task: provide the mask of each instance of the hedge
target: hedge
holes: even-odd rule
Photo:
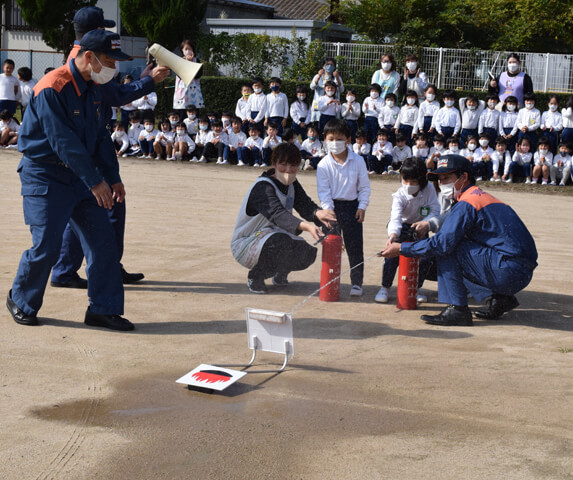
[[[234,113],[237,101],[241,95],[241,86],[245,83],[250,83],[250,79],[242,78],[216,77],[201,77],[201,88],[206,108],[201,113],[206,113],[207,110],[217,112],[229,111]],[[172,108],[174,78],[170,77],[157,88],[158,101],[156,109],[157,119],[165,116]],[[296,98],[295,89],[300,82],[282,80],[282,91],[287,95],[290,103]],[[345,89],[351,89],[356,92],[358,101],[362,101],[369,93],[367,85],[345,84]],[[541,106],[540,111],[546,111],[550,93],[536,93],[537,99],[536,103]],[[488,91],[456,91],[458,98],[473,94],[479,98],[485,100]],[[571,95],[566,94],[556,94],[563,107]],[[306,83],[308,94],[312,99],[313,92],[308,87],[310,83]],[[436,97],[440,99],[440,91]]]

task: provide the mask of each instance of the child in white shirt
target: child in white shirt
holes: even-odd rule
[[[454,154],[461,154],[459,144],[459,140],[458,138],[454,136],[455,137],[451,137],[446,140],[447,146],[448,147],[446,151],[445,151],[443,155]]]
[[[440,134],[447,138],[455,136],[460,132],[461,126],[461,119],[460,112],[454,107],[456,96],[455,92],[452,90],[446,90],[443,95],[444,105],[434,116],[432,122],[432,127]]]
[[[312,123],[307,130],[307,138],[303,142],[301,148],[301,155],[304,161],[304,170],[316,169],[318,164],[326,154],[323,147],[318,130]]]
[[[18,76],[20,91],[20,100],[22,115],[28,105],[30,99],[33,94],[33,89],[35,85],[35,82],[32,78],[32,70],[28,67],[22,67],[18,69]]]
[[[517,141],[515,154],[513,154],[511,163],[506,164],[502,180],[506,183],[510,183],[514,180],[514,176],[525,176],[526,178],[525,184],[531,184],[531,163],[533,155],[531,152],[531,140],[525,136]]]
[[[459,99],[459,104],[461,115],[461,123],[460,142],[461,146],[465,146],[469,136],[478,136],[478,131],[479,119],[481,114],[485,107],[485,103],[483,100],[479,100],[475,95],[471,95]]]
[[[395,144],[395,140],[394,127],[400,111],[400,107],[396,105],[397,103],[397,96],[393,93],[387,93],[384,100],[384,104],[379,113],[378,120],[379,129],[385,129],[389,135],[389,141],[393,144]]]
[[[156,136],[159,132],[155,128],[153,119],[145,119],[144,121],[143,130],[141,131],[138,139],[140,147],[141,152],[138,158],[153,158],[153,145]]]
[[[562,115],[563,129],[561,137],[561,141],[567,143],[573,143],[573,94],[568,99],[564,109],[562,109],[561,113]]]
[[[3,74],[0,74],[0,111],[7,109],[14,115],[16,110],[17,101],[20,97],[19,83],[17,78],[13,74],[15,65],[12,59],[6,59],[3,64]]]
[[[221,113],[221,121],[223,125],[223,131],[228,135],[231,133],[232,129],[231,120],[232,122],[232,113],[227,111]]]
[[[267,114],[267,97],[263,92],[263,79],[259,77],[255,77],[252,81],[253,94],[248,97],[248,104],[250,120],[249,121],[250,125],[257,124],[262,132],[264,125],[264,120]]]
[[[299,135],[304,142],[307,136],[306,130],[311,118],[311,110],[308,101],[308,94],[305,85],[298,85],[295,90],[296,94],[296,100],[291,104],[289,113],[292,120],[292,129],[297,136]]]
[[[356,99],[356,94],[355,90],[348,89],[346,93],[346,102],[342,104],[341,111],[341,115],[344,120],[350,125],[353,141],[356,137],[356,134],[358,130],[358,120],[360,116],[361,112],[361,107],[360,103]]]
[[[198,132],[199,126],[197,116],[197,110],[195,105],[189,105],[186,107],[186,111],[187,117],[183,121],[186,127],[187,132],[193,140]]]
[[[197,163],[199,158],[203,157],[205,147],[208,141],[211,127],[210,119],[206,116],[202,116],[199,120],[199,129],[194,141],[195,143],[194,157],[191,160],[192,162]]]
[[[191,138],[188,134],[184,123],[182,122],[176,126],[175,135],[173,143],[173,148],[174,156],[176,160],[184,160],[188,156],[192,155],[195,149],[195,144]],[[188,161],[196,160],[195,156]]]
[[[418,115],[418,97],[415,91],[411,90],[407,92],[406,99],[406,104],[401,107],[394,129],[395,133],[401,132],[407,140],[407,145],[412,146],[413,133]]]
[[[263,140],[260,136],[262,132],[258,124],[251,124],[249,131],[249,136],[246,141],[244,147],[241,148],[241,157],[244,164],[259,167],[262,161],[262,156]]]
[[[323,131],[324,127],[328,121],[338,118],[341,110],[341,102],[336,98],[337,84],[331,81],[327,81],[324,85],[324,95],[319,97],[317,106],[320,113],[319,128],[319,132]]]
[[[371,145],[367,141],[366,134],[363,130],[357,131],[356,139],[356,143],[354,143],[353,148],[354,153],[361,156],[364,160],[367,167],[368,167],[369,163],[368,159],[371,153]]]
[[[389,132],[385,129],[379,129],[377,136],[377,140],[372,147],[372,153],[368,159],[368,164],[369,174],[381,174],[385,173],[392,162],[392,152],[393,146],[389,140]]]
[[[286,126],[287,119],[289,114],[289,108],[288,99],[286,95],[279,90],[281,90],[282,82],[280,78],[276,77],[272,77],[270,80],[270,87],[271,93],[267,94],[267,110],[265,116],[265,127],[271,122],[274,122],[278,127],[278,135],[281,136],[283,130]]]
[[[173,155],[173,148],[175,137],[175,132],[171,129],[171,125],[167,117],[161,121],[159,133],[156,136],[153,146],[157,159],[165,157],[169,161],[175,160],[175,157]]]
[[[379,127],[379,117],[385,104],[385,100],[380,97],[382,90],[379,84],[375,83],[370,85],[369,92],[370,92],[369,97],[365,98],[362,105],[362,110],[365,116],[363,128],[367,136],[367,140],[370,144],[374,143]],[[395,127],[394,123],[391,128]]]
[[[222,164],[232,163],[243,167],[245,164],[242,159],[242,149],[247,141],[247,137],[241,129],[242,125],[242,119],[236,117],[231,120],[232,131],[228,135],[228,143],[225,147],[223,155],[224,160]]]
[[[489,138],[486,132],[482,132],[479,137],[479,147],[474,152],[473,170],[476,177],[476,181],[480,181],[484,179],[489,180],[493,175],[492,157],[494,150],[489,145]]]
[[[271,158],[272,150],[282,142],[282,138],[278,135],[279,127],[275,122],[269,122],[267,128],[267,135],[263,142],[262,153],[262,157],[263,163],[259,166],[264,167],[269,166],[271,162]]]
[[[540,129],[545,137],[547,137],[550,143],[550,151],[557,151],[558,136],[563,129],[563,119],[561,114],[558,110],[559,106],[559,98],[555,95],[551,95],[549,98],[548,107],[549,109],[542,114],[541,119]]]
[[[154,91],[132,102],[132,106],[136,106],[141,113],[143,117],[148,116],[152,116],[155,108],[157,104],[157,95]]]
[[[208,133],[202,155],[197,163],[207,163],[209,158],[217,158],[216,164],[223,164],[224,160],[223,156],[226,145],[229,143],[228,136],[221,120],[214,120],[211,124],[212,129]]]
[[[127,157],[136,155],[140,154],[139,137],[144,128],[141,124],[141,115],[139,111],[135,110],[129,113],[129,119],[130,125],[127,133],[129,139],[130,147],[121,157]]]
[[[406,144],[407,142],[406,137],[400,133],[396,135],[396,146],[393,147],[392,152],[392,165],[388,167],[387,172],[383,173],[397,173],[405,159],[412,156],[412,151],[410,147]]]
[[[417,122],[413,133],[425,133],[429,139],[432,139],[434,134],[434,127],[432,127],[432,121],[434,116],[440,108],[439,102],[435,100],[437,89],[434,85],[430,84],[424,89],[425,100],[420,103]]]
[[[552,167],[550,172],[551,176],[551,185],[556,185],[558,180],[560,180],[559,186],[565,186],[569,177],[572,173],[572,159],[569,144],[561,142],[559,146],[558,153],[554,158]]]
[[[412,148],[412,152],[413,156],[421,158],[425,162],[429,156],[430,150],[428,146],[428,137],[424,133],[420,133],[415,136],[415,144]]]
[[[511,155],[515,152],[515,148],[517,139],[516,135],[512,135],[517,119],[518,114],[517,109],[518,101],[516,97],[512,96],[508,96],[505,100],[500,112],[499,125],[499,135],[505,139],[507,144],[507,148]]]
[[[392,195],[393,199],[390,220],[388,224],[388,239],[386,243],[386,248],[393,243],[418,240],[411,228],[411,224],[440,215],[440,207],[434,186],[428,183],[426,166],[423,160],[417,157],[410,157],[404,161],[400,173],[402,184],[401,188]],[[388,303],[389,290],[392,285],[399,262],[399,257],[385,259],[382,274],[382,285],[374,300],[379,303]],[[419,265],[418,286],[422,285],[430,264],[428,260],[421,259]],[[418,303],[428,301],[423,295],[419,294],[417,298]]]
[[[495,150],[491,156],[492,167],[493,175],[489,180],[498,182],[502,180],[499,174],[500,168],[503,173],[505,165],[509,165],[511,162],[511,155],[507,148],[507,142],[503,137],[499,136],[496,140],[496,146]]]
[[[532,175],[533,176],[531,184],[537,184],[540,175],[542,177],[542,185],[548,185],[551,169],[553,166],[553,155],[550,150],[550,140],[546,137],[540,137],[538,144],[538,149],[535,153],[533,158],[534,164]]]
[[[20,129],[20,125],[14,118],[12,113],[9,110],[5,109],[0,112],[0,145],[7,147],[8,146],[16,145],[18,138],[18,133]]]
[[[426,165],[429,170],[433,170],[436,168],[438,159],[446,153],[445,140],[443,136],[439,134],[435,134],[433,138],[433,145],[429,152],[429,155],[426,161]]]
[[[501,113],[499,109],[496,108],[499,101],[498,96],[494,95],[487,95],[486,102],[487,107],[482,111],[479,119],[478,130],[479,135],[486,132],[491,146],[495,141],[499,127],[499,121]]]
[[[129,147],[129,139],[127,134],[125,131],[125,126],[123,122],[116,122],[114,126],[114,131],[111,135],[112,140],[114,144],[117,156],[121,156],[126,152]]]
[[[475,153],[478,145],[478,137],[474,135],[469,135],[466,140],[466,147],[461,150],[459,154],[469,160],[473,165],[475,157]]]
[[[241,128],[244,133],[248,135],[248,129],[250,122],[251,117],[249,108],[248,99],[253,92],[251,85],[247,83],[242,85],[241,92],[241,97],[237,100],[235,112],[236,117],[240,118],[242,123],[242,127]]]
[[[317,166],[317,191],[322,209],[334,210],[338,225],[345,240],[345,244],[351,269],[350,275],[352,287],[350,292],[350,296],[361,296],[363,292],[362,287],[364,271],[363,238],[363,225],[366,209],[368,205],[371,191],[367,170],[363,159],[352,151],[349,147],[351,140],[351,133],[350,126],[343,120],[332,120],[327,125],[324,132],[326,145],[329,152]]]
[[[518,140],[526,136],[530,139],[531,145],[531,151],[535,150],[537,143],[538,134],[537,132],[541,123],[541,115],[539,110],[535,106],[536,98],[534,93],[524,95],[525,108],[520,109],[517,116],[516,123],[512,132],[512,135],[518,134]]]

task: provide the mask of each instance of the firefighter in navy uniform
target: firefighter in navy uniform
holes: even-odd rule
[[[99,84],[106,84],[115,75],[115,62],[131,58],[120,50],[120,35],[104,30],[93,30],[82,38],[80,51],[76,58],[45,76],[36,85],[20,130],[19,150],[24,154],[18,168],[22,185],[24,218],[31,231],[33,246],[23,253],[17,273],[7,299],[7,307],[16,323],[27,325],[36,325],[50,271],[58,259],[64,230],[69,220],[80,239],[87,261],[89,306],[84,317],[87,325],[125,331],[134,329],[133,324],[123,317],[124,293],[117,246],[107,212],[112,207],[114,200],[123,201],[126,194],[120,176],[114,148],[104,122]]]

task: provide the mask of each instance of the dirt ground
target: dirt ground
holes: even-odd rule
[[[174,381],[200,364],[246,362],[250,356],[246,336],[245,307],[287,311],[319,286],[320,260],[304,272],[291,274],[291,287],[262,296],[248,294],[245,270],[232,259],[229,246],[238,206],[259,171],[248,168],[121,159],[122,172],[128,193],[128,221],[124,261],[127,271],[143,271],[147,278],[140,284],[126,287],[126,316],[137,325],[133,333],[121,333],[86,327],[82,321],[87,304],[86,291],[47,288],[38,328],[16,325],[4,308],[0,324],[0,479],[493,479],[573,479],[573,273],[572,225],[573,197],[505,191],[496,187],[495,195],[512,205],[529,227],[539,248],[539,264],[529,288],[517,295],[522,305],[499,321],[476,321],[474,327],[429,327],[418,318],[422,312],[438,312],[436,283],[426,282],[429,303],[417,311],[397,311],[394,292],[388,306],[372,302],[380,281],[381,261],[375,258],[365,266],[365,297],[350,300],[348,274],[343,278],[341,302],[326,304],[313,297],[294,316],[295,355],[284,374],[249,374],[223,393],[207,394],[188,390]],[[31,238],[23,220],[16,152],[0,152],[1,295],[8,293],[22,252],[30,246]],[[373,180],[373,192],[365,223],[365,257],[372,255],[383,246],[392,194],[398,181]],[[316,200],[314,175],[304,171],[298,178]],[[269,366],[281,364],[277,355],[262,354],[257,363]]]

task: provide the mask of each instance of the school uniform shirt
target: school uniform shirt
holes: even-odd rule
[[[506,135],[504,129],[514,129],[517,119],[518,114],[516,111],[512,112],[506,111],[501,111],[499,119],[499,135]]]
[[[173,145],[175,136],[175,132],[168,130],[170,131],[159,131],[159,132],[156,137],[155,141],[160,143],[162,146]]]
[[[516,151],[513,156],[512,158],[512,162],[516,162],[518,165],[522,166],[528,164],[530,164],[533,157],[533,155],[531,152],[525,153],[521,153]]]
[[[235,112],[236,117],[240,118],[242,121],[249,120],[250,120],[250,113],[248,101],[243,98],[245,97],[242,97],[237,100]]]
[[[411,148],[407,145],[405,145],[402,147],[394,146],[392,150],[393,163],[403,162],[407,158],[412,156],[412,152]]]
[[[18,88],[17,93],[15,93],[14,88],[19,86],[19,82],[17,78],[13,75],[7,76],[4,74],[0,74],[0,100],[8,100],[15,101],[19,99],[20,92]]]
[[[198,119],[196,117],[195,119],[185,118],[183,122],[189,135],[193,135],[192,136],[196,135],[199,129]]]
[[[499,121],[501,114],[500,110],[495,109],[491,109],[488,107],[483,110],[480,116],[479,120],[478,129],[478,133],[481,134],[485,128],[489,128],[493,129],[497,131],[499,127]]]
[[[549,151],[544,155],[545,159],[545,164],[549,167],[553,165],[553,154]],[[542,155],[537,151],[536,151],[533,157],[534,163],[534,165],[541,165],[541,159]]]
[[[387,125],[391,125],[394,126],[398,117],[400,113],[400,107],[396,106],[390,107],[384,104],[384,105],[378,116],[378,122],[380,127],[383,128]]]
[[[364,99],[362,106],[362,110],[366,118],[367,117],[378,117],[382,111],[383,107],[385,107],[385,101],[380,96],[376,99],[372,99],[370,96]]]
[[[558,132],[562,131],[563,127],[563,119],[561,114],[557,111],[553,112],[549,111],[545,111],[541,117],[541,126],[545,126],[547,130],[553,129],[554,132]]]
[[[157,103],[157,96],[155,92],[152,92],[132,102],[132,105],[136,107],[140,110],[154,110]]]
[[[272,150],[281,143],[282,143],[282,139],[278,135],[273,138],[269,136],[265,137],[264,141],[263,142],[263,148],[269,148]]]
[[[228,145],[235,148],[239,148],[244,146],[246,142],[247,138],[247,136],[244,132],[240,131],[236,134],[233,130],[228,136]]]
[[[0,120],[0,131],[2,131],[6,128],[13,132],[18,133],[20,129],[20,125],[16,120],[12,118],[7,122]]]
[[[572,157],[569,155],[562,156],[559,152],[554,158],[553,161],[553,166],[561,170],[562,169],[567,167],[571,168],[572,162]]]
[[[492,156],[494,152],[494,151],[490,146],[486,147],[485,149],[480,146],[477,146],[479,147],[475,150],[474,157],[474,162],[478,162],[483,160],[485,156],[489,156],[490,161]]]
[[[373,144],[372,149],[372,155],[376,156],[379,160],[385,156],[390,155],[388,156],[392,156],[392,152],[393,146],[391,142],[387,141],[382,145],[379,141],[378,141]]]
[[[320,202],[323,209],[334,210],[334,200],[340,200],[349,201],[358,200],[358,209],[366,210],[368,205],[371,192],[370,182],[366,165],[362,157],[358,155],[348,148],[346,161],[342,164],[336,162],[330,153],[325,156],[317,166],[317,191]]]
[[[343,119],[347,120],[356,121],[360,117],[361,113],[361,107],[359,102],[355,101],[351,104],[346,102],[342,104],[341,115]]]
[[[392,203],[390,220],[387,229],[389,238],[393,234],[399,236],[401,233],[403,223],[411,224],[420,221],[427,220],[440,214],[440,206],[435,189],[431,183],[428,183],[425,188],[419,190],[416,196],[406,194],[401,187],[396,192],[392,194],[393,199]]]
[[[196,149],[195,148],[195,144],[191,138],[187,133],[180,135],[176,133],[174,137],[174,143],[177,142],[183,142],[187,144],[188,146],[188,151],[191,152]]]
[[[139,124],[136,127],[134,124],[130,124],[127,134],[129,139],[130,145],[138,145],[138,142],[140,134],[144,129],[143,125]]]
[[[427,75],[425,72],[413,73],[408,72],[406,80],[403,76],[401,79],[400,91],[403,95],[409,90],[413,90],[418,96],[419,101],[422,101],[424,98],[424,90],[429,84]]]
[[[229,143],[229,140],[228,135],[224,130],[220,133],[216,133],[214,130],[210,130],[207,134],[206,139],[206,143],[210,143],[211,141],[211,144],[214,139],[220,139],[218,140],[226,145],[230,144]]]
[[[338,116],[341,110],[341,105],[337,103],[327,103],[332,99],[336,97],[331,97],[324,95],[318,98],[318,109],[321,113],[321,114],[333,116]]]
[[[149,141],[155,138],[159,132],[157,129],[153,129],[152,131],[148,132],[147,130],[143,129],[140,133],[139,138],[140,140],[144,140]]]
[[[421,159],[426,159],[429,155],[430,149],[427,147],[422,147],[420,148],[416,146],[412,146],[412,152],[413,156],[423,158]]]
[[[473,151],[468,148],[464,148],[458,153],[462,156],[467,159],[471,162],[477,161],[476,159],[477,153],[476,155],[477,149],[473,150]]]
[[[203,130],[199,129],[197,134],[195,138],[195,143],[198,145],[204,146],[208,141],[210,130]]]
[[[251,112],[258,112],[254,120],[256,124],[257,123],[262,122],[267,115],[267,97],[262,91],[259,95],[254,93],[249,96],[248,103],[249,110],[248,117],[249,121],[251,118]]]
[[[324,157],[325,153],[323,146],[320,140],[316,139],[312,141],[308,138],[302,142],[302,149],[309,153],[314,157]]]
[[[120,154],[124,153],[129,147],[129,141],[127,133],[124,131],[115,131],[111,134],[111,138],[113,142],[122,144],[119,150]]]
[[[467,97],[459,98],[459,105],[462,118],[461,129],[477,129],[479,121],[480,116],[485,107],[485,103],[482,99],[478,101],[478,105],[475,110],[470,110],[465,104]]]
[[[303,122],[306,124],[310,123],[311,110],[306,103],[296,100],[291,104],[289,113],[291,118],[294,123],[299,124]]]
[[[523,108],[519,110],[514,128],[511,134],[514,135],[519,131],[526,125],[528,131],[536,131],[540,127],[541,119],[541,115],[539,110],[535,108],[529,109]]]
[[[563,128],[573,128],[573,108],[569,107],[570,108],[565,108],[561,110],[562,118]]]
[[[272,92],[267,95],[267,107],[266,116],[267,118],[274,117],[281,117],[285,119],[288,118],[289,112],[288,97],[282,92],[276,93]]]
[[[458,154],[462,154],[461,153],[458,147],[458,149],[456,150],[448,149],[443,152],[442,155]]]
[[[510,152],[506,150],[503,154],[502,154],[495,149],[491,156],[494,173],[497,173],[499,169],[499,166],[503,164],[505,169],[506,164],[509,168],[509,164],[511,163],[511,156]]]
[[[260,137],[255,137],[257,138],[252,137],[248,137],[246,141],[244,146],[252,150],[252,149],[257,148],[261,151],[262,151],[263,145],[263,139]]]
[[[35,80],[25,81],[19,81],[20,91],[20,99],[21,105],[25,108],[28,104],[31,97],[33,93],[33,89],[35,85]]]
[[[433,117],[432,126],[438,133],[442,134],[442,127],[451,127],[455,129],[453,135],[457,135],[460,131],[461,127],[461,118],[460,113],[454,106],[450,107],[444,107],[440,108]]]
[[[371,146],[369,143],[365,143],[361,145],[357,143],[356,142],[353,146],[353,150],[356,154],[361,155],[369,155],[371,151]]]
[[[440,108],[440,103],[435,100],[431,102],[425,100],[419,104],[418,117],[415,128],[413,133],[417,133],[423,130],[425,117],[434,117],[434,116]]]
[[[407,105],[401,106],[400,113],[397,119],[395,124],[395,128],[399,128],[402,125],[407,125],[413,127],[415,126],[416,121],[418,117],[418,107],[414,105],[413,106]]]

